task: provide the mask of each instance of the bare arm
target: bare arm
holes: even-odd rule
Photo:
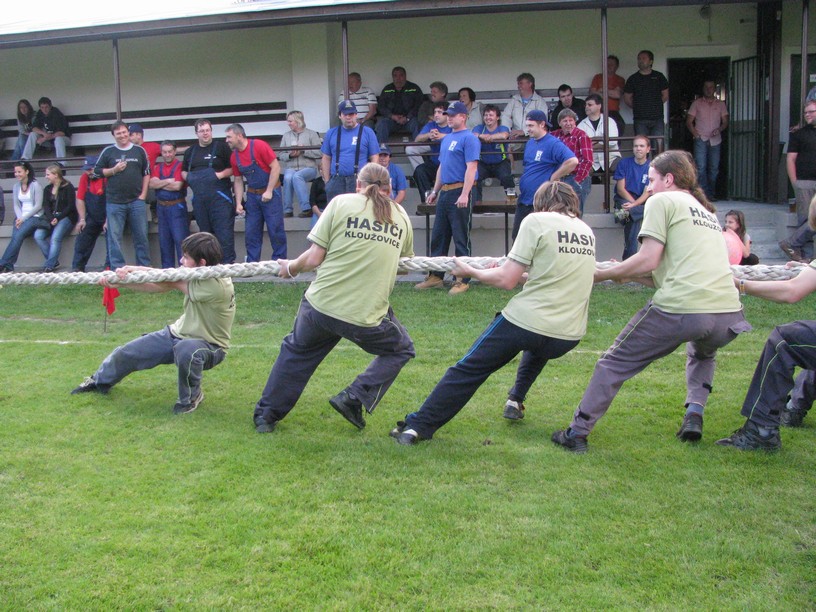
[[[662,102],[665,103],[668,101],[669,95],[669,88],[662,90],[661,93]]]
[[[276,187],[280,176],[280,162],[276,159],[270,163],[270,175],[266,191],[262,196],[262,201],[266,202],[271,201],[275,187]]]
[[[630,107],[634,106],[633,105],[633,94],[631,93],[626,93],[626,91],[623,95],[623,99],[626,105]]]
[[[786,163],[787,173],[790,181],[793,186],[797,182],[796,164],[796,160],[799,153],[787,153],[786,158]]]
[[[606,269],[596,269],[594,281],[599,282],[606,280],[614,280],[621,281],[627,279],[635,279],[648,276],[657,268],[665,247],[661,242],[649,237],[645,237],[642,242],[640,250],[635,254],[621,263]]]
[[[796,303],[816,290],[816,269],[809,266],[803,269],[798,276],[788,280],[780,281],[734,281],[743,286],[745,293],[780,303]]]
[[[458,277],[470,277],[475,278],[481,282],[501,289],[510,290],[514,288],[522,281],[523,275],[526,271],[526,266],[508,258],[501,267],[485,269],[477,269],[465,263],[457,258],[454,258],[455,266],[451,273]]]
[[[146,174],[143,178],[142,190],[138,199],[141,200],[146,200],[149,187],[150,176]]]
[[[240,212],[243,208],[244,184],[242,175],[235,175],[233,182],[233,189],[235,197],[236,209]]]
[[[552,181],[558,180],[570,174],[578,165],[578,161],[577,157],[572,157],[563,162],[561,166],[552,174],[551,179]]]
[[[398,191],[394,200],[396,203],[401,204],[405,198],[406,194],[406,190],[403,189]]]
[[[321,247],[316,244],[312,243],[310,247],[294,260],[289,260],[281,259],[277,261],[281,266],[278,275],[283,278],[292,278],[296,276],[301,272],[306,272],[311,271],[318,267],[324,260],[327,252],[325,248]]]
[[[331,176],[330,171],[331,157],[325,154],[322,154],[321,161],[321,174],[324,180],[327,184]]]

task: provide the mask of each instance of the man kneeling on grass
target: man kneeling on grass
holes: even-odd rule
[[[224,360],[230,341],[230,335],[235,313],[235,296],[231,278],[213,278],[170,282],[131,284],[127,286],[140,291],[159,293],[177,289],[185,294],[183,314],[176,322],[159,331],[144,335],[114,350],[103,362],[96,372],[73,390],[72,394],[91,392],[107,394],[112,387],[133,372],[152,368],[162,364],[177,364],[179,395],[173,411],[176,415],[196,410],[204,397],[201,388],[202,371],[213,368]],[[184,268],[192,268],[217,265],[221,262],[222,252],[219,242],[212,234],[200,232],[189,236],[182,242],[183,255],[180,261]],[[135,266],[125,266],[116,270],[117,276],[123,280],[131,272],[154,269]],[[106,279],[99,284],[111,286]]]
[[[504,408],[504,417],[513,420],[523,419],[524,400],[528,391],[549,360],[559,358],[577,346],[586,331],[588,308],[595,269],[595,239],[591,229],[580,218],[579,198],[567,183],[546,181],[536,192],[533,199],[534,214],[526,216],[521,223],[519,233],[508,258],[500,268],[478,270],[458,261],[453,273],[458,277],[473,277],[486,284],[510,290],[527,279],[521,292],[515,295],[461,359],[447,371],[418,411],[407,415],[389,434],[400,444],[408,445],[429,439],[461,410],[487,378],[522,352],[515,382]]]

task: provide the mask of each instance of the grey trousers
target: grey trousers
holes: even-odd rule
[[[796,201],[797,220],[800,225],[807,222],[810,203],[814,196],[816,196],[816,181],[812,180],[797,180],[793,185]]]
[[[262,394],[255,407],[254,416],[263,415],[268,422],[279,421],[295,406],[311,376],[323,360],[342,338],[348,339],[367,352],[376,356],[366,369],[347,387],[358,398],[369,413],[373,411],[396,378],[404,365],[415,356],[414,345],[407,331],[395,316],[390,308],[385,318],[376,327],[363,327],[342,321],[317,311],[303,298],[291,333],[285,337]]]
[[[738,334],[751,329],[742,311],[712,314],[671,314],[656,308],[651,301],[633,316],[611,346],[599,359],[570,426],[578,435],[588,435],[598,420],[604,415],[624,382],[640,372],[653,362],[672,353],[683,343],[687,342],[686,381],[687,389],[686,404],[695,403],[705,406],[712,387],[717,350],[732,341]]]
[[[225,350],[200,339],[180,339],[171,334],[168,326],[161,330],[144,335],[116,349],[106,358],[93,376],[98,386],[105,387],[112,387],[133,372],[153,368],[159,365],[175,363],[178,369],[178,404],[188,404],[199,394],[203,370],[211,369],[223,361],[226,355]]]

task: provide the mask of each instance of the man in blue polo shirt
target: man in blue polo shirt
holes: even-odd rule
[[[545,111],[533,110],[528,113],[525,122],[525,129],[530,138],[525,147],[523,162],[524,170],[519,182],[520,193],[517,206],[512,234],[513,240],[517,236],[522,220],[533,211],[533,197],[538,188],[546,181],[558,180],[570,174],[578,165],[578,160],[572,151],[561,141],[547,132],[549,127]]]
[[[380,147],[378,158],[378,164],[388,169],[391,185],[391,192],[390,196],[392,200],[399,204],[405,199],[407,187],[407,181],[404,173],[399,166],[391,163],[391,157],[392,153],[389,145],[382,143]]]
[[[331,202],[335,196],[346,193],[356,193],[356,174],[368,162],[378,162],[379,146],[373,130],[357,122],[357,109],[353,102],[345,100],[339,104],[338,109],[341,125],[330,129],[325,135],[321,149],[321,172],[326,188],[327,202]]]
[[[431,257],[447,256],[451,238],[454,242],[455,254],[460,257],[471,255],[470,233],[472,206],[472,189],[477,178],[477,167],[480,156],[481,144],[477,136],[466,127],[468,108],[461,102],[452,102],[446,111],[452,132],[443,138],[440,147],[440,164],[433,189],[426,200],[429,205],[437,204],[431,243]],[[431,272],[426,280],[416,285],[417,290],[443,286],[444,272]],[[467,291],[470,278],[456,279],[448,294],[455,295]]]

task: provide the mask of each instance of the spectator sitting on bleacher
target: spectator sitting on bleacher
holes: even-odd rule
[[[15,220],[11,238],[0,261],[0,273],[13,272],[21,248],[25,239],[33,235],[42,222],[42,209],[43,189],[35,179],[33,169],[28,161],[17,161],[14,165],[14,175],[17,180],[13,187],[13,206],[15,214]]]
[[[476,95],[474,90],[469,87],[459,88],[458,95],[458,99],[468,108],[468,117],[466,127],[471,130],[476,127],[482,124],[483,116],[482,105],[476,101]]]
[[[576,126],[577,117],[573,109],[562,109],[558,116],[559,128],[553,131],[552,135],[562,141],[575,155],[578,160],[578,165],[572,172],[560,179],[572,187],[579,199],[581,213],[583,212],[585,202],[591,190],[591,175],[593,159],[591,140],[585,132]]]
[[[41,97],[38,102],[39,110],[36,114],[32,123],[32,130],[28,138],[22,154],[22,159],[32,159],[37,147],[53,149],[57,158],[64,158],[67,154],[67,148],[70,144],[70,132],[68,122],[60,110],[52,105],[51,100],[47,97]]]
[[[620,102],[623,96],[626,79],[616,73],[619,67],[619,60],[617,56],[609,54],[607,58],[607,82],[608,98],[605,106],[609,117],[614,120],[618,128],[619,135],[623,135],[625,128],[625,122],[620,113]],[[590,94],[597,94],[602,96],[603,90],[603,78],[602,73],[598,73],[593,77],[589,90]]]
[[[387,144],[381,144],[377,163],[387,169],[389,173],[391,185],[391,199],[398,204],[401,204],[406,195],[407,183],[405,175],[399,166],[391,163],[391,150]]]
[[[510,129],[510,138],[515,139],[525,135],[525,121],[528,113],[535,110],[547,111],[547,105],[543,98],[535,92],[535,78],[529,73],[522,73],[517,78],[518,94],[512,96],[502,112],[501,123]]]
[[[551,125],[559,125],[558,120],[561,111],[565,109],[571,109],[577,116],[576,124],[586,118],[585,105],[585,101],[574,96],[572,88],[567,84],[562,84],[558,89],[558,93],[559,101],[555,108],[550,112],[549,120]]]
[[[72,267],[72,272],[84,272],[93,252],[97,239],[105,229],[106,223],[106,202],[105,197],[106,179],[94,177],[92,172],[98,159],[97,155],[86,158],[83,167],[83,173],[80,177],[76,194],[76,205],[79,216],[76,227],[77,232]],[[110,267],[107,245],[106,246],[105,269]]]
[[[498,124],[499,110],[497,106],[489,104],[484,107],[483,118],[483,123],[471,129],[481,141],[481,156],[478,165],[477,182],[474,188],[474,202],[479,204],[482,200],[482,182],[485,178],[494,177],[498,179],[505,190],[515,188],[510,159],[508,155],[507,147],[504,143],[509,137],[510,129]]]
[[[362,86],[362,82],[361,75],[355,71],[348,74],[348,97],[342,91],[338,97],[338,104],[348,98],[352,101],[357,109],[358,115],[357,121],[371,128],[374,128],[377,111],[377,98],[375,93],[370,88]],[[280,146],[292,146],[282,144]],[[291,206],[288,210],[291,212]],[[305,201],[302,206],[307,203]]]
[[[12,155],[11,159],[15,161],[21,159],[26,144],[29,136],[31,134],[35,112],[30,102],[26,99],[18,100],[16,118],[17,116],[18,137]]]
[[[392,70],[392,82],[384,87],[378,101],[378,117],[376,127],[376,134],[378,142],[386,142],[391,134],[398,131],[408,132],[413,139],[419,131],[417,115],[420,106],[424,99],[421,87],[407,80],[407,74],[405,68],[398,66]],[[356,190],[356,185],[352,191]]]
[[[432,115],[433,119],[425,124],[415,139],[416,142],[427,143],[432,143],[418,146],[409,146],[405,148],[405,152],[414,170],[423,162],[423,157],[432,152],[439,153],[439,143],[446,133],[450,133],[450,128],[448,128],[448,117],[445,112],[449,104],[443,100],[434,104]]]
[[[651,193],[647,190],[648,179],[650,144],[649,138],[643,135],[637,135],[633,141],[633,157],[623,158],[617,166],[613,177],[616,181],[614,201],[616,211],[622,210],[627,212],[620,218],[616,213],[616,218],[624,225],[624,248],[622,259],[625,260],[637,253],[639,244],[638,237],[642,223],[645,203]]]
[[[605,121],[602,112],[602,97],[597,94],[590,94],[585,102],[586,116],[577,126],[591,138],[603,138]],[[621,157],[617,140],[613,140],[619,136],[617,125],[614,121],[609,121],[609,161],[610,165],[617,159]],[[593,141],[593,171],[603,171],[605,167],[603,150],[604,146],[603,140]]]
[[[294,197],[296,193],[301,210],[298,216],[302,218],[308,218],[313,214],[309,200],[309,183],[319,175],[318,164],[322,155],[319,149],[305,150],[279,151],[277,156],[281,163],[284,170],[283,179],[283,201],[284,217],[293,217]],[[287,113],[287,123],[291,129],[282,136],[280,147],[320,147],[322,141],[319,135],[314,131],[306,128],[304,117],[302,112],[294,110]],[[359,121],[360,114],[359,106],[355,106],[358,110],[358,123],[367,124]]]
[[[429,93],[427,97],[421,104],[417,113],[418,126],[420,130],[429,122],[433,120],[435,107],[439,102],[443,102],[447,104],[448,87],[444,82],[438,81],[431,82]]]
[[[447,114],[448,104],[444,102],[438,102],[434,109],[434,120],[426,124],[421,133],[417,137],[417,141],[426,141],[430,142],[428,154],[423,162],[415,167],[413,178],[420,195],[420,200],[424,205],[426,198],[426,192],[430,191],[433,187],[439,165],[440,143],[444,137],[453,131],[449,123],[449,115]]]

